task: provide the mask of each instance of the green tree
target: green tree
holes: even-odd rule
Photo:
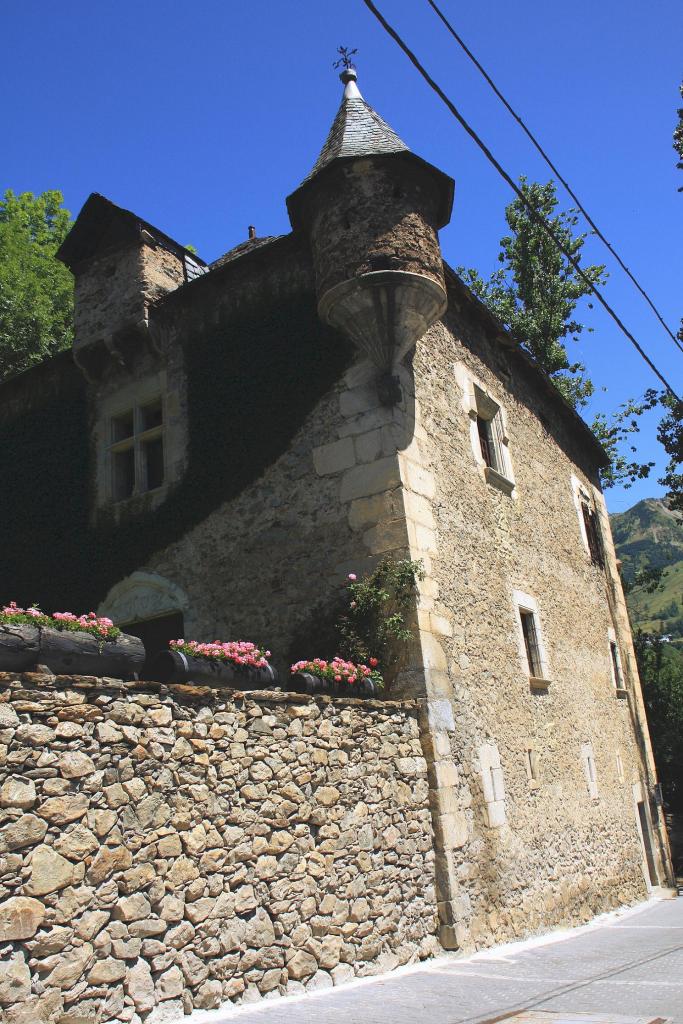
[[[667,806],[678,809],[683,808],[683,683],[683,659],[673,646],[657,634],[638,631],[634,638],[635,649],[655,759]]]
[[[457,268],[462,278],[544,368],[565,398],[575,407],[584,406],[594,389],[583,364],[570,361],[566,342],[578,339],[584,330],[592,331],[576,317],[576,308],[581,299],[590,294],[590,288],[520,199],[516,198],[506,207],[505,216],[510,232],[501,239],[501,250],[497,260],[502,264],[487,281],[474,269]],[[530,183],[522,176],[519,187],[530,206],[548,222],[574,259],[580,262],[586,234],[576,233],[578,218],[576,210],[557,211],[558,203],[554,182]],[[595,284],[604,283],[606,278],[604,265],[590,265],[582,268],[587,278]]]
[[[683,512],[683,404],[667,391],[649,389],[638,402],[630,401],[621,406],[609,421],[603,416],[596,417],[593,428],[612,459],[612,464],[605,477],[604,481],[608,486],[618,480],[633,480],[647,476],[654,463],[640,464],[624,453],[623,443],[639,429],[638,418],[642,413],[659,405],[665,411],[657,430],[657,439],[662,445],[668,457],[664,473],[658,482],[668,489],[667,498],[672,508]],[[677,109],[677,121],[673,134],[673,147],[678,156],[677,168],[683,171],[683,106]],[[677,335],[683,344],[683,319]],[[636,448],[630,443],[627,449],[636,454]],[[679,91],[683,97],[683,83]]]
[[[417,582],[425,577],[421,561],[395,560],[387,557],[382,560],[372,573],[358,580],[353,576],[349,577],[345,592],[346,604],[337,621],[338,645],[339,652],[344,658],[367,663],[372,656],[378,660],[383,674],[396,667],[400,660],[403,646],[412,639],[413,634],[408,624],[409,615],[417,596]]]
[[[677,109],[677,123],[674,129],[673,136],[673,147],[678,156],[677,169],[683,170],[683,106]],[[679,87],[681,97],[683,98],[683,82]],[[683,192],[683,186],[680,186],[678,190]]]
[[[673,396],[666,392],[661,392],[660,401],[663,407],[667,410],[658,427],[657,437],[668,455],[668,462],[665,468],[664,475],[659,482],[668,488],[667,497],[672,508],[683,512],[683,402],[678,402]],[[683,342],[683,327],[679,333]]]
[[[37,196],[27,192],[16,195],[9,189],[0,201],[0,380],[13,375],[71,345],[73,334],[73,281],[68,269],[55,259],[55,253],[70,228],[70,214],[63,206],[63,195],[58,191],[49,191]]]
[[[669,458],[663,478],[659,482],[668,488],[668,498],[673,508],[683,511],[683,473],[681,469],[683,462],[683,403],[678,401],[667,392],[661,392],[660,401],[666,412],[659,426],[657,435]],[[683,106],[677,109],[677,121],[673,134],[673,147],[678,156],[677,169],[683,170]],[[683,344],[683,319],[678,334],[679,339]],[[681,97],[683,97],[683,83],[679,88]],[[683,192],[683,185],[677,190]]]
[[[601,443],[609,458],[609,465],[601,471],[601,479],[603,487],[610,487],[621,482],[626,489],[636,480],[647,478],[655,462],[641,463],[637,457],[637,449],[632,437],[640,432],[640,417],[644,412],[657,406],[660,400],[659,393],[654,390],[648,390],[640,400],[630,399],[621,405],[609,416],[597,412],[591,425],[593,432]]]
[[[662,588],[662,579],[664,572],[664,567],[645,566],[644,568],[637,569],[630,580],[624,578],[622,582],[623,589],[625,596],[635,591],[651,594]]]

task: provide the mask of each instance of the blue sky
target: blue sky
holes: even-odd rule
[[[245,238],[250,223],[263,235],[289,230],[284,201],[312,166],[336,111],[341,88],[332,66],[338,44],[356,47],[360,90],[412,149],[456,178],[453,222],[441,233],[444,256],[451,264],[475,266],[486,273],[494,269],[509,190],[359,0],[322,0],[180,3],[175,0],[96,4],[67,0],[49,8],[35,0],[25,0],[3,13],[3,60],[0,68],[6,141],[0,188],[35,192],[59,187],[74,215],[92,190],[101,192],[213,259]],[[646,7],[636,0],[574,1],[570,6],[541,0],[463,4],[442,0],[444,11],[540,139],[608,237],[654,297],[669,323],[677,326],[683,313],[680,248],[683,199],[671,140],[682,70],[683,6],[679,0],[658,0]],[[380,6],[514,177],[547,180],[547,168],[422,0],[377,0]],[[604,313],[585,311],[595,331],[575,350],[602,388],[592,405],[607,412],[657,382]],[[612,267],[606,295],[675,387],[683,388],[683,358],[618,267]],[[653,478],[628,490],[608,491],[608,505],[615,512],[661,490]],[[652,416],[643,423],[639,455],[662,460]],[[603,262],[602,248],[590,239],[590,258]]]

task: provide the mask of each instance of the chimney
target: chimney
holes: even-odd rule
[[[248,236],[249,240],[255,239],[256,237],[256,230],[255,226],[251,225],[248,228]]]

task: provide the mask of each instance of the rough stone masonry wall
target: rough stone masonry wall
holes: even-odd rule
[[[183,266],[180,258],[162,247],[137,242],[107,253],[90,261],[86,267],[77,268],[75,283],[75,349],[110,338],[123,328],[130,329],[140,324],[144,319],[150,303],[163,294],[180,286],[184,280]]]
[[[57,1021],[64,1012],[81,1021],[152,1022],[180,1018],[194,1007],[214,1007],[227,1000],[254,1001],[283,993],[330,986],[427,956],[437,949],[432,832],[415,702],[393,703],[346,701],[269,693],[253,694],[70,677],[0,675],[0,1018],[9,1024]]]
[[[416,401],[414,439],[401,458],[408,514],[416,500],[429,530],[420,546],[409,524],[413,557],[422,556],[427,574],[421,585],[419,624],[428,675],[428,699],[445,704],[433,732],[434,772],[449,777],[436,794],[442,821],[451,823],[437,863],[443,942],[469,949],[559,924],[578,923],[605,909],[644,898],[643,854],[636,819],[634,788],[643,777],[643,765],[635,737],[633,691],[620,700],[612,678],[607,631],[615,627],[624,657],[626,640],[610,617],[604,568],[593,565],[584,545],[570,481],[574,473],[592,493],[596,473],[576,431],[567,428],[526,367],[468,317],[457,315],[457,296],[452,293],[447,327],[438,323],[418,344],[413,365]],[[515,486],[513,495],[487,481],[462,390],[467,377],[482,386],[505,411]],[[549,687],[533,691],[524,654],[514,590],[535,598],[548,664]],[[583,755],[591,743],[596,775],[596,792],[589,791]],[[538,777],[530,777],[530,751]],[[450,708],[442,699],[448,687]]]
[[[348,573],[370,572],[382,556],[406,557],[408,545],[396,445],[404,436],[394,410],[381,406],[372,382],[373,370],[365,360],[354,363],[330,392],[322,397],[285,453],[237,497],[221,505],[175,543],[149,557],[144,568],[180,587],[186,596],[185,636],[202,639],[241,635],[262,643],[272,650],[278,668],[286,672],[290,660],[325,654],[312,646],[319,635],[322,616],[335,603]],[[105,602],[99,611],[113,610]]]

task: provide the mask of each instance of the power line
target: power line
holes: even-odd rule
[[[427,2],[459,45],[481,74],[508,111],[517,122],[550,169],[564,187],[596,235],[601,240],[646,301],[659,321],[681,352],[683,352],[683,345],[667,323],[649,295],[639,282],[597,225],[571,187],[520,116],[516,112],[490,76],[448,20],[434,0],[427,0]]]
[[[600,303],[672,396],[677,402],[681,401],[671,386],[609,304],[597,287],[584,272],[577,260],[564,246],[548,222],[529,201],[516,183],[505,170],[475,131],[436,82],[431,77],[419,60],[396,31],[387,21],[371,0],[362,0],[386,31],[396,42],[433,91],[437,94],[460,124],[515,193],[529,213],[541,226],[552,239],[557,247],[572,265],[580,278],[592,291]]]

